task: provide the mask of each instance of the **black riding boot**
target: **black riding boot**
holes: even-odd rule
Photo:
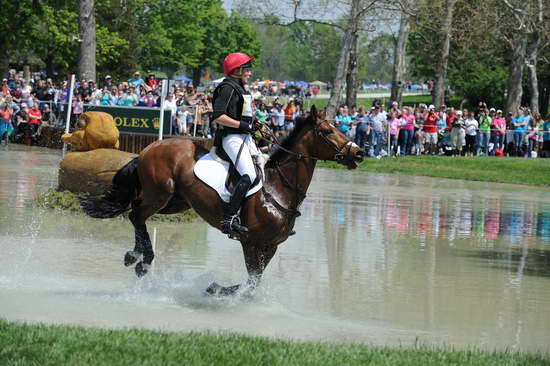
[[[232,195],[229,203],[224,203],[223,209],[222,232],[231,236],[235,236],[235,234],[245,233],[248,232],[248,228],[240,224],[240,218],[238,214],[245,196],[248,191],[251,184],[250,176],[244,174],[240,179],[235,188],[233,195]]]

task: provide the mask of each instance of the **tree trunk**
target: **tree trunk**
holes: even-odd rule
[[[506,112],[510,112],[517,113],[520,106],[523,94],[523,88],[522,83],[527,44],[527,40],[524,34],[519,33],[514,36],[512,50],[512,63],[510,67],[508,82],[508,89],[506,105]]]
[[[403,11],[401,13],[400,25],[397,40],[395,44],[394,55],[394,62],[392,76],[392,86],[390,100],[393,101],[397,101],[400,106],[401,102],[403,90],[403,79],[406,73],[406,49],[408,41],[410,26],[410,15]]]
[[[327,107],[327,119],[334,119],[337,110],[342,101],[342,96],[344,89],[344,82],[348,72],[350,50],[351,52],[354,37],[358,31],[358,24],[359,20],[357,16],[358,12],[359,12],[360,0],[353,0],[352,3],[348,22],[342,43],[336,74]]]
[[[356,105],[357,101],[357,84],[358,56],[357,52],[358,42],[358,36],[356,32],[352,40],[352,44],[350,52],[349,59],[348,72],[346,78],[346,105],[350,106]]]
[[[537,72],[537,62],[540,45],[540,38],[536,34],[533,39],[530,43],[527,52],[527,69],[529,73],[530,81],[529,85],[530,93],[530,107],[533,114],[539,113],[539,92]]]
[[[448,67],[448,63],[450,48],[450,43],[452,31],[452,24],[455,5],[457,0],[445,0],[445,10],[444,19],[441,30],[442,41],[440,53],[438,70],[436,72],[436,78],[433,96],[433,104],[438,106],[444,103],[445,97],[446,84]]]
[[[2,73],[2,77],[4,78],[8,76],[9,68],[9,57],[7,53],[7,43],[2,39],[0,39],[0,73]]]
[[[195,89],[199,86],[201,77],[202,75],[202,69],[201,67],[197,67],[193,69],[193,76],[192,74],[193,81],[193,85],[195,88]]]
[[[95,9],[94,0],[79,0],[80,7],[79,28],[79,36],[81,39],[78,66],[78,75],[80,79],[92,80],[96,81],[96,36]]]

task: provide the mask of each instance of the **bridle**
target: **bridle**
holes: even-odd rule
[[[341,162],[352,159],[349,154],[354,143],[350,140],[340,147],[328,138],[328,136],[334,133],[326,134],[321,131],[321,125],[329,122],[327,120],[315,125],[313,130],[316,136],[321,138],[326,144],[329,147],[336,152],[334,159],[337,162]],[[297,153],[282,146],[278,139],[272,131],[268,128],[267,136],[269,139],[261,132],[263,140],[270,142],[277,146],[277,148],[295,157],[297,161],[306,159],[326,161],[328,159],[319,158],[319,147],[316,143],[316,156]],[[343,150],[347,148],[347,151]]]
[[[275,167],[284,185],[292,191],[296,192],[297,198],[297,205],[296,209],[286,208],[279,203],[263,186],[262,191],[265,198],[269,201],[280,211],[287,216],[289,216],[289,222],[294,221],[296,217],[301,215],[298,209],[303,201],[306,197],[306,191],[299,183],[297,177],[298,177],[299,163],[304,162],[308,159],[317,161],[320,160],[328,160],[319,158],[319,145],[316,143],[316,152],[315,156],[294,152],[282,146],[278,139],[269,128],[267,133],[262,131],[261,134],[263,140],[273,143],[279,149],[289,154],[292,158],[285,161],[284,163],[291,162],[295,162],[296,171],[295,176],[295,184],[293,185],[285,174],[282,169],[283,163],[275,162]],[[334,160],[338,162],[343,162],[350,159],[349,154],[354,143],[350,140],[340,147],[328,138],[329,135],[335,133],[326,134],[321,131],[321,126],[325,123],[329,123],[327,120],[315,125],[313,130],[316,137],[320,137],[328,146],[336,152]],[[265,135],[270,138],[268,140]]]

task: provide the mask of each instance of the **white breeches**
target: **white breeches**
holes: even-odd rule
[[[222,143],[223,148],[230,159],[235,164],[240,149],[244,142],[244,144],[239,160],[235,166],[239,174],[242,176],[246,174],[250,177],[251,182],[254,182],[256,178],[256,173],[252,158],[252,156],[259,155],[259,151],[252,136],[245,134],[229,134],[223,138]]]

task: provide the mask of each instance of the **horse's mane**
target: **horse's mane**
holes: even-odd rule
[[[272,167],[274,163],[278,161],[285,156],[286,153],[284,149],[290,149],[296,142],[296,140],[302,136],[302,132],[304,131],[306,126],[310,125],[309,117],[300,116],[295,119],[295,127],[291,130],[289,134],[283,138],[280,142],[280,146],[275,145],[274,150],[270,153],[269,158],[266,164],[266,168]]]

